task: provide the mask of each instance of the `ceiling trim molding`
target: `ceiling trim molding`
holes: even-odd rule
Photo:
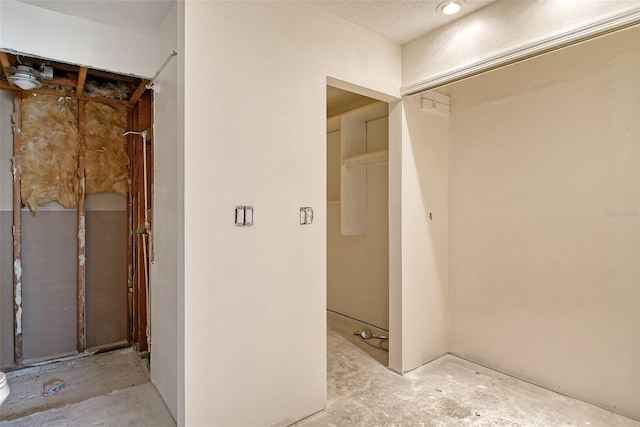
[[[400,89],[401,96],[407,96],[433,89],[509,65],[607,34],[614,32],[636,25],[640,23],[640,6],[632,9],[594,22],[557,35],[552,36],[530,43],[521,46],[459,68],[432,77],[410,85],[404,86]]]

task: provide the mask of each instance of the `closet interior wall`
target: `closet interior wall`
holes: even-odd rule
[[[330,117],[327,122],[327,309],[386,330],[389,330],[389,237],[388,204],[388,103],[375,102]]]

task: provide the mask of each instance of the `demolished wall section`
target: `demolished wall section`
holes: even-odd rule
[[[57,202],[66,208],[76,207],[78,200],[78,156],[79,148],[78,107],[77,101],[64,97],[30,94],[23,98],[22,149],[18,161],[21,177],[22,202],[33,212],[37,212],[39,207],[53,201]],[[114,192],[126,196],[128,189],[128,172],[129,160],[127,152],[127,139],[122,136],[127,126],[127,111],[125,107],[108,105],[97,102],[87,102],[85,108],[85,158],[86,194],[105,192]]]
[[[86,193],[90,194],[102,192],[114,192],[127,196],[128,188],[128,170],[129,160],[127,152],[127,139],[122,136],[126,129],[127,123],[127,109],[123,106],[114,106],[93,102],[87,102],[85,108],[86,119],[85,128],[85,159]]]
[[[22,200],[33,212],[38,212],[38,207],[53,201],[57,202],[66,208],[76,207],[78,194],[77,187],[78,144],[77,101],[63,97],[30,94],[22,99],[22,146],[18,166],[20,171]]]

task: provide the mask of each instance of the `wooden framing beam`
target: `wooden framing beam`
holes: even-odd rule
[[[132,144],[133,144],[134,192],[134,216],[133,220],[134,228],[134,302],[135,339],[137,342],[139,351],[148,351],[146,330],[147,326],[146,321],[147,317],[146,286],[146,273],[149,269],[145,268],[144,250],[143,246],[145,242],[140,231],[144,229],[143,184],[143,152],[142,148],[141,137],[137,135],[133,135]],[[135,110],[137,114],[134,115],[136,119],[134,129],[142,130],[141,123],[144,115],[138,103]]]
[[[149,171],[153,169],[150,161],[144,159],[145,151],[149,160],[154,155],[149,149],[143,148],[142,137],[138,135],[132,135],[129,141],[130,147],[130,164],[132,169],[131,184],[131,190],[132,206],[131,211],[132,231],[133,235],[131,240],[133,245],[132,249],[131,260],[133,271],[133,306],[132,310],[133,330],[133,341],[137,342],[139,351],[146,351],[150,349],[150,344],[148,332],[149,322],[147,283],[149,279],[149,256],[150,250],[145,219],[145,195],[147,199],[147,205],[151,206],[151,192],[153,178]],[[149,129],[152,125],[152,91],[145,91],[139,100],[132,109],[132,128],[137,131]],[[145,163],[147,168],[147,185],[145,189],[144,171]]]
[[[7,79],[7,81],[6,82],[2,81],[2,83],[6,83],[10,89],[17,89],[17,86],[16,86],[12,83],[8,81],[8,78],[11,74],[10,69],[10,65],[8,59],[8,58],[5,52],[0,52],[0,64],[2,68],[4,74]]]
[[[49,80],[44,80],[40,82],[46,85],[57,85],[71,87],[75,88],[77,86],[77,82],[78,81],[67,78],[61,77],[54,77],[53,79]]]
[[[150,80],[144,79],[143,79],[129,100],[129,106],[132,107],[135,105],[145,92],[147,90],[146,86],[150,83]]]
[[[81,98],[83,96],[84,86],[86,79],[88,68],[83,66],[84,67],[80,67],[76,88],[76,90],[75,94],[77,98]]]
[[[93,97],[83,96],[78,99],[85,101],[97,102],[109,105],[119,106],[123,106],[127,108],[131,108],[130,107],[127,100],[122,100],[110,98],[102,97],[97,97],[99,96]],[[75,96],[71,96],[72,98],[76,98]]]
[[[133,311],[134,303],[134,235],[134,224],[133,220],[134,204],[133,166],[133,135],[127,135],[127,152],[129,160],[128,171],[128,177],[127,230],[127,283],[126,287],[127,299],[127,311],[128,341],[134,343],[134,315]],[[128,129],[134,129],[134,109],[128,109]]]
[[[12,166],[13,178],[13,267],[14,327],[14,363],[18,365],[22,364],[23,356],[22,315],[22,234],[21,211],[21,184],[19,164],[20,159],[21,147],[22,105],[22,91],[17,91],[14,96],[13,131],[13,162]]]
[[[60,96],[64,96],[79,100],[97,102],[110,105],[119,106],[123,106],[127,108],[131,108],[130,101],[97,96],[93,97],[87,96],[77,96],[77,88],[76,92],[70,91],[62,91],[45,87],[37,89],[33,89],[28,91],[24,91],[11,83],[6,81],[0,80],[0,89],[6,89],[30,93],[36,93],[45,95]]]
[[[103,79],[113,80],[130,83],[135,83],[141,78],[135,76],[120,74],[113,73],[111,72],[94,69],[90,69],[88,74],[91,76],[96,77]]]
[[[85,287],[86,283],[85,278],[86,251],[85,244],[86,238],[85,185],[85,102],[82,100],[78,100],[78,129],[79,133],[78,168],[78,194],[77,217],[78,230],[77,237],[77,349],[78,353],[83,353],[86,348],[85,314]]]

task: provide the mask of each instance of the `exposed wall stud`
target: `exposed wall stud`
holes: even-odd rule
[[[76,88],[76,93],[75,91],[76,97],[78,97],[79,98],[83,96],[84,86],[88,69],[86,68],[88,67],[80,67]]]
[[[86,270],[85,265],[86,258],[85,237],[86,236],[85,185],[85,102],[81,99],[78,103],[78,128],[79,132],[78,167],[78,193],[77,216],[78,220],[77,249],[78,260],[77,267],[77,349],[78,353],[82,353],[86,349],[85,312],[85,274]]]
[[[21,211],[21,186],[19,164],[21,149],[22,104],[22,91],[16,91],[14,97],[13,130],[13,156],[12,161],[13,183],[13,269],[14,275],[13,279],[14,287],[14,363],[19,366],[22,362],[23,357],[22,320],[22,234]]]
[[[147,198],[147,205],[152,207],[151,190],[153,181],[152,176],[152,161],[145,161],[145,153],[149,159],[153,159],[152,144],[144,148],[141,135],[132,135],[132,156],[130,160],[133,169],[132,184],[133,204],[132,208],[133,212],[133,300],[134,304],[133,313],[134,332],[133,337],[138,344],[139,351],[148,351],[150,346],[149,323],[150,311],[148,307],[148,266],[149,242],[147,238],[147,227],[144,223],[148,222],[149,216],[145,214],[145,194]],[[146,91],[133,108],[133,129],[140,132],[150,129],[152,125],[152,91]],[[146,166],[148,179],[146,189],[144,175]]]
[[[134,183],[133,166],[134,162],[133,141],[133,135],[127,135],[127,151],[129,160],[127,217],[127,285],[126,289],[127,297],[127,314],[128,336],[129,343],[134,341],[134,315],[133,311],[134,303],[134,246],[133,242],[134,236],[133,229],[134,231],[134,188],[133,181]],[[134,109],[128,109],[128,127],[133,129],[134,117]]]
[[[11,74],[9,61],[5,52],[0,52],[0,64],[2,68],[4,74],[7,79]],[[19,89],[14,84],[10,82],[5,82],[7,83],[9,88],[12,89]]]

